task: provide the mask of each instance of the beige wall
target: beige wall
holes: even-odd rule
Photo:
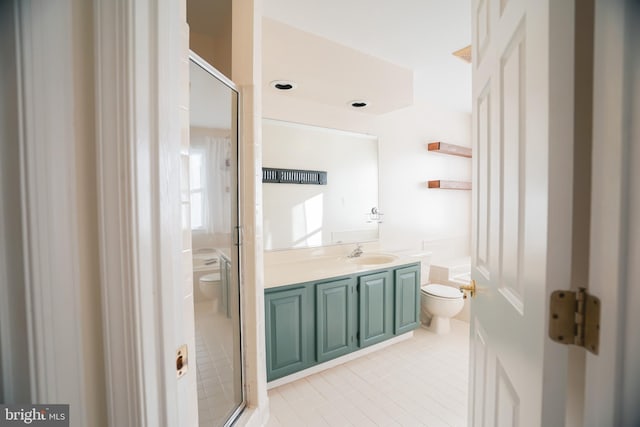
[[[221,72],[227,77],[231,76],[231,28],[230,24],[228,29],[222,36],[215,38],[208,35],[191,31],[190,36],[189,45],[191,49]]]
[[[241,224],[243,228],[242,264],[243,326],[243,338],[245,353],[245,382],[248,409],[242,416],[239,425],[262,425],[266,423],[269,414],[266,384],[266,357],[265,350],[263,242],[262,237],[262,196],[260,183],[261,177],[261,128],[262,104],[260,87],[261,75],[261,32],[262,0],[238,0],[233,2],[233,39],[232,80],[240,88],[241,96],[240,145],[241,169],[240,186],[241,208]]]
[[[232,9],[236,0],[186,0],[186,17],[189,28],[189,48],[195,52],[227,77],[231,78],[232,68]]]

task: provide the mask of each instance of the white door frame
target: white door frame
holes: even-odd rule
[[[29,375],[19,380],[29,382],[30,398],[12,398],[13,402],[70,403],[71,417],[81,425],[154,426],[195,425],[197,419],[195,371],[189,376],[195,380],[177,383],[174,351],[190,324],[175,299],[182,296],[185,278],[182,274],[182,237],[178,180],[167,179],[180,176],[180,151],[181,126],[188,128],[188,111],[180,111],[181,95],[188,94],[188,33],[185,0],[97,0],[17,1],[12,2],[16,26],[20,167],[25,302],[21,305],[26,317],[27,348],[11,350],[28,355]],[[87,173],[85,162],[88,158],[98,173]],[[6,280],[1,281],[2,295],[7,295]],[[11,352],[3,347],[3,358]]]
[[[24,283],[24,270],[22,216],[20,177],[20,135],[18,102],[19,96],[18,83],[19,79],[17,39],[17,2],[3,1],[0,5],[0,56],[4,62],[0,70],[0,260],[0,401],[8,403],[29,401],[30,392],[30,371],[29,360],[23,356],[28,353],[27,318],[25,311],[26,297]]]
[[[31,62],[28,75],[16,72],[21,79],[21,108],[28,122],[21,136],[24,186],[21,196],[28,234],[26,294],[29,301],[23,307],[29,322],[29,347],[20,351],[33,357],[30,368],[33,401],[72,403],[71,416],[83,425],[138,426],[197,426],[195,370],[179,381],[175,379],[175,344],[193,330],[193,319],[175,304],[186,290],[181,268],[185,238],[181,228],[179,183],[169,181],[180,172],[180,144],[188,127],[188,31],[185,0],[99,0],[13,1],[23,12],[18,33],[28,35],[20,53]],[[243,256],[250,268],[243,274],[248,285],[243,304],[248,317],[246,340],[248,406],[242,421],[261,425],[268,414],[264,360],[264,321],[262,295],[259,174],[249,167],[244,172],[243,199],[255,201],[242,214],[246,228]],[[234,73],[244,94],[243,164],[254,165],[260,151],[259,112],[259,56],[260,0],[241,0],[234,2]],[[81,153],[89,147],[96,150],[94,179],[78,183],[84,177]],[[79,203],[83,216],[94,216],[90,236],[76,236],[76,210]],[[92,252],[95,274],[87,275],[83,261],[89,244]],[[62,310],[51,310],[51,297],[61,301]],[[90,292],[95,304],[84,304]],[[2,280],[0,290],[4,295],[6,280]],[[50,320],[60,312],[62,320]],[[83,81],[76,80],[80,68]],[[97,324],[86,325],[88,317]]]
[[[165,0],[94,0],[95,43],[98,207],[100,235],[100,255],[108,418],[110,426],[178,426],[186,417],[192,421],[193,414],[180,414],[181,401],[189,397],[194,404],[195,390],[179,390],[175,368],[175,352],[187,318],[176,308],[176,298],[183,298],[182,256],[182,232],[180,210],[180,165],[181,127],[188,126],[188,111],[180,111],[181,95],[188,92],[188,79],[180,74],[188,64],[188,30],[186,26],[186,2]],[[176,117],[180,119],[180,126],[176,126]]]
[[[195,425],[184,401],[195,401],[195,380],[190,390],[176,380],[174,356],[177,342],[183,335],[185,318],[174,302],[183,292],[180,251],[182,244],[178,180],[166,179],[180,176],[180,124],[188,128],[188,113],[179,114],[180,95],[188,92],[188,79],[180,76],[182,58],[186,72],[188,52],[185,1],[155,0],[95,0],[92,5],[81,0],[35,1],[13,1],[16,27],[22,229],[24,233],[25,295],[29,361],[30,401],[41,403],[70,403],[71,418],[83,425],[179,426],[184,419]],[[88,162],[97,166],[97,195],[94,181],[83,162],[91,156],[96,143],[97,155]],[[100,253],[100,275],[87,264],[97,264],[96,252]]]
[[[640,6],[635,0],[595,0],[594,67],[593,151],[589,291],[601,299],[600,339],[600,355],[587,354],[585,386],[585,426],[601,426],[605,425],[628,426],[637,425],[640,421],[640,409],[636,403],[640,392],[640,338],[635,328],[640,322],[640,287],[636,284],[640,273],[640,109],[640,57],[638,53]]]
[[[28,374],[14,381],[28,382],[28,397],[13,395],[12,402],[70,403],[70,417],[82,424],[90,424],[93,416],[100,416],[102,373],[94,377],[101,356],[95,345],[100,338],[99,316],[90,315],[79,321],[86,308],[99,305],[96,291],[87,280],[92,269],[91,237],[83,228],[91,222],[91,195],[96,191],[86,182],[77,182],[80,175],[78,165],[87,155],[85,142],[92,140],[93,109],[85,87],[91,66],[86,60],[85,40],[74,39],[82,22],[91,17],[91,8],[81,2],[66,0],[53,2],[11,1],[12,17],[15,26],[16,98],[17,123],[8,123],[15,131],[16,139],[2,142],[19,146],[18,174],[11,185],[19,186],[19,194],[10,201],[19,205],[21,217],[23,280],[8,285],[24,294],[24,299],[7,301],[25,313],[26,325],[11,323],[10,327],[26,336],[26,348],[10,349],[2,348],[3,352],[15,353],[28,360]]]
[[[188,93],[186,3],[167,0],[95,0],[92,5],[81,0],[35,1],[13,1],[16,36],[19,126],[21,206],[24,247],[24,287],[28,345],[29,374],[30,398],[18,402],[70,403],[71,418],[81,425],[154,426],[195,425],[195,381],[177,383],[174,356],[188,320],[176,300],[184,291],[180,251],[183,245],[179,201],[179,178],[181,125],[188,128],[188,112],[179,113],[180,94]],[[97,176],[87,170],[86,163],[97,168]]]

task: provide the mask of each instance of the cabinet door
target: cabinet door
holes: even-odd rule
[[[415,329],[419,324],[420,302],[420,270],[419,265],[396,269],[394,273],[395,301],[395,319],[394,334],[401,334]]]
[[[316,327],[317,361],[322,362],[351,352],[355,347],[354,327],[355,321],[354,317],[356,311],[354,293],[355,286],[352,278],[316,284]]]
[[[377,273],[358,277],[359,320],[358,325],[359,347],[365,347],[382,341],[393,336],[393,315],[394,309],[393,276],[390,271]]]
[[[309,366],[312,353],[312,345],[311,336],[313,332],[313,308],[309,303],[308,291],[306,286],[294,289],[265,293],[267,379],[272,380],[296,372]]]

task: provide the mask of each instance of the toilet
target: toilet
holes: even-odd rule
[[[221,299],[222,290],[221,287],[221,278],[219,270],[218,272],[210,273],[202,276],[199,280],[199,288],[202,293],[207,299],[212,300],[212,304],[214,312],[218,312]]]
[[[464,305],[463,292],[454,287],[438,284],[430,284],[421,286],[421,305],[422,317],[426,320],[424,325],[429,330],[437,334],[447,334],[450,330],[450,318],[456,316],[462,309]]]

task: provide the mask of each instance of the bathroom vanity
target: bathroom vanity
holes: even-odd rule
[[[419,325],[421,257],[416,254],[407,254],[379,252],[379,226],[383,215],[378,209],[378,139],[374,136],[274,120],[263,119],[263,220],[265,255],[265,317],[267,379],[273,386],[311,373],[411,336],[409,332]],[[324,173],[324,179],[298,182],[295,173],[290,180],[273,178],[267,174],[276,169],[298,172]],[[358,158],[357,172],[353,166],[353,158]]]
[[[410,258],[394,258],[389,262],[377,255],[365,255],[361,259],[329,258],[314,259],[291,263],[288,275],[286,265],[268,266],[265,293],[265,309],[267,380],[271,381],[382,342],[411,331],[420,324],[420,262]],[[288,282],[285,276],[290,277],[289,281],[301,278],[305,281]]]

